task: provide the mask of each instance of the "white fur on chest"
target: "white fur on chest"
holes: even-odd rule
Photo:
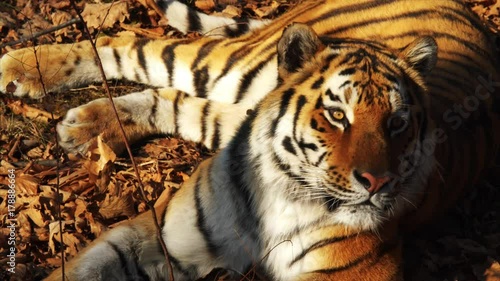
[[[261,226],[264,250],[262,256],[267,256],[264,260],[264,262],[277,280],[292,280],[302,272],[311,270],[313,265],[306,264],[306,260],[301,260],[293,262],[296,257],[311,245],[316,242],[307,234],[313,229],[328,224],[328,219],[326,210],[323,205],[297,201],[292,201],[287,198],[285,193],[286,185],[290,184],[290,179],[279,172],[273,169],[272,165],[263,163],[265,173],[262,175],[262,179],[265,183],[266,187],[262,192],[258,211],[261,217]]]
[[[263,230],[263,234],[266,238],[265,249],[263,254],[269,256],[264,260],[268,267],[274,274],[277,280],[292,280],[303,272],[311,270],[313,265],[307,264],[305,259],[293,262],[302,252],[316,242],[309,234],[310,231],[327,223],[327,218],[325,215],[325,209],[318,205],[307,204],[295,202],[291,202],[279,196],[274,197],[270,196],[262,202],[264,209],[262,214]]]

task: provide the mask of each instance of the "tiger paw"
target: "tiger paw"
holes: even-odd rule
[[[40,74],[38,74],[36,58],[33,52],[29,52],[26,48],[8,53],[0,58],[0,92],[13,94],[17,96],[29,96],[33,98],[39,98],[44,96],[43,88],[40,82]]]
[[[124,141],[119,122],[109,99],[105,98],[101,98],[72,109],[68,111],[64,119],[57,125],[57,129],[59,144],[68,152],[85,154],[96,141],[99,134],[106,143],[116,154],[121,152],[125,149]],[[128,141],[131,143],[143,138],[152,134],[159,133],[149,113],[154,109],[155,98],[153,90],[144,90],[146,91],[129,94],[118,98],[113,99],[117,112]]]
[[[86,50],[86,43],[82,42],[74,44],[45,45],[29,48],[25,48],[13,51],[6,54],[0,58],[0,93],[9,93],[19,97],[28,96],[32,98],[41,98],[47,93],[57,91],[80,84],[99,80],[98,73],[93,56]]]
[[[95,144],[99,135],[101,135],[103,140],[117,153],[121,152],[124,148],[124,143],[117,119],[112,109],[111,102],[104,98],[96,100],[84,105],[69,110],[64,118],[57,126],[58,140],[60,145],[65,151],[73,153],[85,154],[93,144]],[[120,119],[127,120],[126,112],[119,110]]]

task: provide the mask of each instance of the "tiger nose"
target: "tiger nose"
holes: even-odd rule
[[[379,191],[382,186],[391,180],[392,179],[388,176],[381,177],[377,177],[368,172],[360,173],[356,171],[354,171],[354,175],[357,180],[363,185],[364,185],[368,192],[373,193],[375,193]]]

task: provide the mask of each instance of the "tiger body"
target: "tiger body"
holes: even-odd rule
[[[158,206],[164,238],[172,258],[176,280],[194,280],[220,266],[241,273],[260,263],[274,280],[398,280],[401,276],[398,226],[409,228],[421,225],[452,204],[465,188],[476,182],[498,151],[498,73],[492,40],[476,18],[458,1],[333,1],[305,1],[273,22],[251,23],[249,29],[226,29],[226,35],[242,34],[233,38],[204,37],[195,39],[147,40],[132,38],[100,38],[98,48],[107,78],[132,80],[160,88],[115,98],[128,138],[132,141],[157,133],[175,134],[221,151],[217,155],[203,163],[166,206]],[[74,280],[108,280],[112,276],[131,274],[152,280],[166,280],[168,275],[156,236],[135,233],[137,228],[152,228],[152,219],[143,214],[120,229],[110,231],[72,261],[66,273]],[[106,100],[101,99],[71,110],[57,128],[61,145],[68,151],[84,153],[99,133],[117,151],[123,149],[116,121]],[[37,50],[46,89],[52,91],[100,80],[89,42],[71,45],[39,46]],[[4,56],[0,62],[0,91],[39,97],[43,94],[31,50],[23,49]],[[193,12],[186,12],[188,29],[203,28],[202,17]],[[167,14],[183,7],[175,1],[161,2]],[[59,280],[61,272],[55,272],[47,280]],[[130,269],[116,272],[116,266]]]
[[[168,204],[155,206],[157,214],[164,214],[160,223],[173,267],[175,280],[196,280],[208,274],[215,268],[225,268],[233,272],[231,280],[241,280],[249,268],[253,271],[267,265],[269,278],[264,280],[367,280],[400,280],[402,274],[400,264],[400,242],[394,225],[389,225],[376,235],[343,225],[329,223],[325,218],[324,209],[313,205],[313,209],[304,208],[303,204],[291,204],[280,197],[281,192],[272,197],[266,192],[266,201],[254,207],[243,201],[247,199],[227,192],[227,184],[231,185],[230,174],[222,175],[218,165],[228,165],[223,152],[216,157],[203,162],[192,176],[175,195]],[[155,234],[155,229],[150,212],[146,212],[100,237],[67,264],[65,271],[67,280],[170,280],[162,249]],[[225,186],[206,183],[205,178],[207,173],[221,181],[226,180]],[[45,280],[62,280],[60,267]],[[259,273],[252,272],[246,278],[255,278]],[[253,217],[246,208],[256,208]],[[227,207],[237,211],[227,213]],[[265,209],[270,206],[274,208],[274,212]],[[186,201],[186,198],[198,199]],[[318,219],[324,223],[318,225]]]

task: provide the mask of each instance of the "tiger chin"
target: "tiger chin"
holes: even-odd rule
[[[419,136],[418,118],[413,118],[405,107],[408,97],[425,92],[422,76],[432,69],[436,59],[437,46],[431,37],[419,38],[402,50],[392,50],[372,42],[353,40],[322,40],[305,24],[292,24],[285,29],[277,45],[280,85],[263,99],[246,119],[226,147],[199,166],[193,175],[174,196],[168,206],[160,206],[162,236],[168,248],[176,280],[195,280],[208,274],[215,268],[224,268],[233,272],[235,279],[258,263],[272,280],[401,280],[400,244],[394,221],[386,220],[400,211],[399,198],[402,184],[422,185],[413,178],[395,183],[392,174],[398,162],[393,156],[409,153],[415,148],[411,141]],[[153,226],[151,215],[147,213],[107,233],[74,259],[66,269],[67,280],[168,280],[168,274]],[[61,273],[59,269],[46,280],[61,280]],[[390,148],[386,144],[388,138],[393,144]],[[347,81],[359,81],[357,85]]]

